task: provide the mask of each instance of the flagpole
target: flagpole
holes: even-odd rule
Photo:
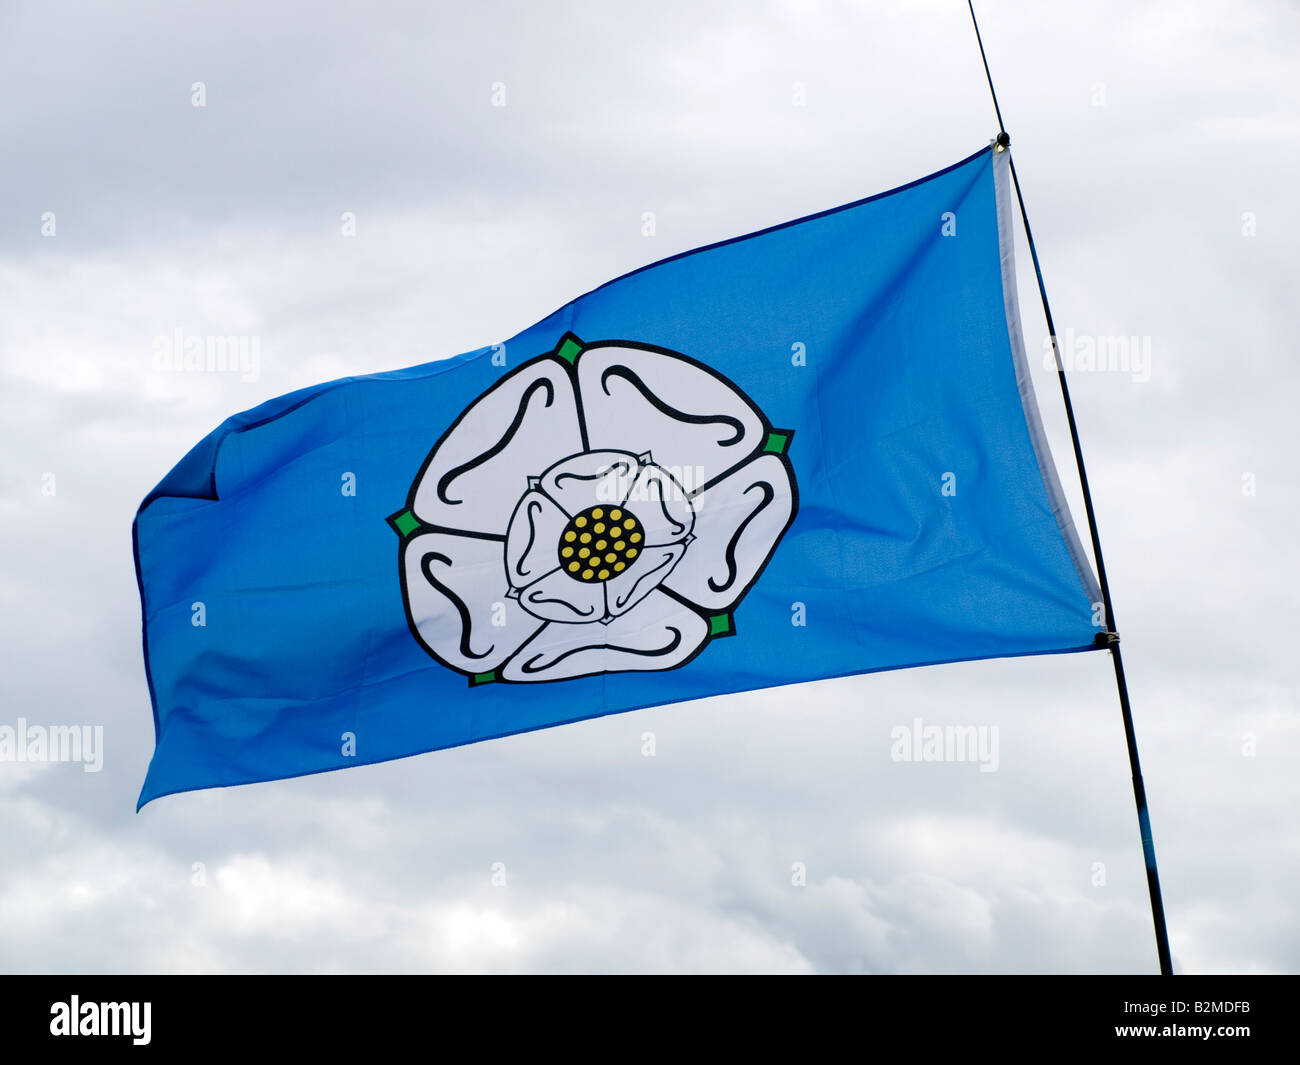
[[[1034,268],[1050,338],[1074,452],[1103,602],[1107,632],[1097,634],[1098,646],[1107,648],[1111,653],[1122,716],[1145,863],[1149,894],[1161,975],[1172,975],[1172,963],[1151,827],[1123,663],[1095,514],[1074,413],[1041,268],[1014,163],[1011,158],[1010,170]],[[1001,149],[1009,148],[1010,140],[1003,122],[973,6],[973,0],[967,0],[999,127],[997,143]]]

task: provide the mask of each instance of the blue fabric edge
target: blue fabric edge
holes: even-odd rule
[[[157,793],[145,799],[143,788],[136,808],[137,813],[147,804],[168,795],[292,779],[389,762],[425,754],[430,754],[475,744],[640,710],[672,706],[679,703],[781,688],[857,676],[957,663],[1077,653],[1104,649],[1091,642],[1085,645],[1052,649],[932,660],[860,670],[851,670],[779,685],[764,685],[667,702],[648,702],[511,730],[492,733],[461,742],[414,750],[369,761],[352,763],[272,777],[255,777],[225,784],[182,787]]]

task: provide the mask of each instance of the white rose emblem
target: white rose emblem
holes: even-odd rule
[[[437,442],[414,481],[406,508],[387,520],[402,538],[400,572],[410,630],[435,660],[469,677],[471,684],[562,680],[615,672],[678,668],[695,657],[712,638],[735,634],[733,611],[770,559],[797,510],[797,491],[787,452],[793,431],[775,429],[739,389],[712,370],[674,351],[621,341],[584,344],[568,333],[555,350],[516,368],[471,404]]]

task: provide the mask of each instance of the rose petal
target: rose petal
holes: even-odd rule
[[[560,568],[526,587],[519,594],[519,604],[530,613],[545,620],[571,624],[598,621],[605,613],[605,597],[603,585],[600,581],[583,582],[572,577]]]
[[[688,661],[709,638],[709,627],[700,615],[658,591],[639,602],[636,608],[607,624],[595,623],[580,626],[549,624],[504,665],[503,680],[540,681],[568,679],[610,672],[672,669]]]
[[[414,512],[423,522],[449,529],[503,535],[518,500],[530,488],[529,477],[538,475],[559,456],[583,450],[576,400],[568,372],[557,360],[542,359],[524,366],[503,378],[470,406],[438,442],[421,472],[413,505]]]
[[[506,573],[512,586],[522,588],[558,568],[560,564],[558,546],[569,518],[551,498],[539,491],[531,490],[521,498],[510,521],[505,548]]]
[[[619,451],[591,451],[565,458],[544,472],[539,487],[559,505],[571,517],[590,507],[604,503],[617,505],[625,498],[639,470],[637,456]]]
[[[693,499],[696,510],[695,539],[688,547],[684,558],[664,582],[665,586],[698,606],[712,610],[727,610],[736,604],[752,584],[772,554],[793,513],[793,495],[790,475],[782,459],[767,453],[751,461]]]
[[[649,452],[655,463],[668,469],[687,489],[695,489],[730,470],[764,444],[767,435],[761,415],[734,386],[709,369],[677,355],[618,345],[586,348],[577,362],[578,380],[590,448],[617,448],[641,454]]]
[[[651,464],[643,467],[624,501],[623,510],[635,517],[642,527],[643,541],[647,546],[681,542],[691,533],[694,522],[694,510],[684,487],[660,466]]]
[[[467,673],[482,673],[495,669],[544,624],[506,596],[508,586],[503,566],[502,542],[436,532],[416,535],[403,550],[406,606],[411,625],[426,649],[443,664]]]
[[[606,604],[608,612],[616,616],[627,612],[659,586],[682,558],[687,549],[680,544],[643,548],[624,572],[606,582]]]

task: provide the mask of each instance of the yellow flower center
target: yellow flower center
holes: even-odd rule
[[[624,571],[639,552],[636,546],[642,539],[642,529],[636,517],[624,508],[590,507],[571,518],[562,533],[557,549],[561,564],[570,577],[585,583],[603,582]]]

